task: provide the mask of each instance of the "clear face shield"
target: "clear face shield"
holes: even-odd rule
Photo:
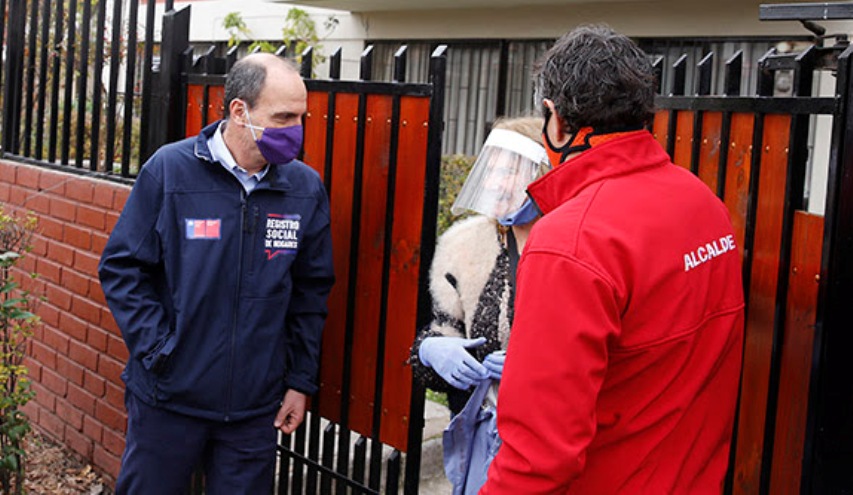
[[[519,210],[527,198],[526,191],[527,185],[550,169],[547,154],[542,145],[516,132],[503,129],[493,129],[489,135],[451,209],[455,216],[470,210],[494,219],[501,219]]]

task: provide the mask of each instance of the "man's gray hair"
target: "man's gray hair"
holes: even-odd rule
[[[616,129],[631,126],[645,125],[654,115],[655,74],[649,57],[629,38],[616,32],[604,25],[583,25],[574,29],[560,38],[537,63],[534,71],[537,105],[541,105],[543,97],[554,101],[556,111],[566,124],[570,133],[584,127],[592,127],[600,129]]]
[[[236,62],[229,71],[225,86],[224,99],[224,117],[229,119],[229,112],[230,103],[235,99],[240,99],[246,102],[250,107],[254,107],[264,86],[268,63],[264,63],[264,58],[269,62],[278,59],[283,64],[298,74],[298,67],[294,61],[269,54],[258,54],[245,57]]]

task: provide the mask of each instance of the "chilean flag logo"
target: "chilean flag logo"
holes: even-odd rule
[[[185,219],[186,231],[186,238],[192,240],[205,240],[220,239],[221,237],[220,229],[221,223],[221,219]]]

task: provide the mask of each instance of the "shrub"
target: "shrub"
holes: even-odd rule
[[[444,155],[442,158],[439,191],[439,202],[437,220],[437,229],[436,234],[438,238],[446,229],[456,221],[468,215],[466,213],[459,216],[455,216],[451,213],[450,209],[458,194],[473,164],[476,157],[465,155]]]
[[[30,216],[23,219],[7,215],[0,206],[0,487],[5,494],[24,494],[25,462],[24,439],[31,430],[28,416],[21,410],[35,395],[30,388],[27,368],[22,364],[27,340],[40,320],[33,312],[38,299],[28,291],[21,289],[13,276],[13,268],[31,248],[30,244],[35,226],[35,218]]]

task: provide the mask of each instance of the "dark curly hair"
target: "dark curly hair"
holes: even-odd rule
[[[652,118],[654,110],[654,87],[655,75],[649,58],[632,40],[604,25],[584,25],[576,28],[561,37],[544,55],[534,68],[538,104],[546,97],[554,102],[557,113],[565,122],[569,132],[575,132],[582,127],[613,128],[644,125]]]

